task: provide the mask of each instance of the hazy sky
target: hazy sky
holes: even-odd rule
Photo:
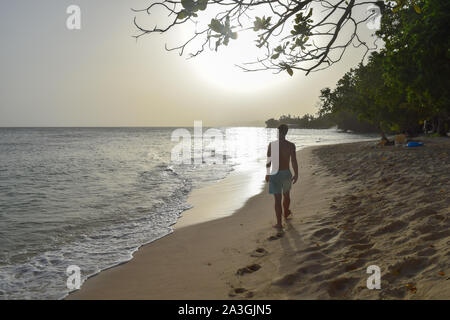
[[[291,77],[285,73],[276,75],[270,72],[258,73],[245,73],[235,67],[234,63],[245,62],[252,51],[246,49],[250,39],[243,34],[236,43],[194,59],[188,60],[174,52],[165,52],[164,43],[177,44],[176,40],[186,35],[181,29],[170,35],[143,36],[137,43],[132,37],[137,32],[132,22],[135,14],[129,8],[141,8],[152,1],[88,0],[2,0],[0,6],[0,126],[192,126],[194,120],[202,120],[206,126],[263,124],[266,119],[284,114],[302,115],[316,112],[320,88],[333,85],[351,66],[355,66],[361,58],[361,51],[351,49],[341,62],[330,69],[306,76],[298,71]],[[66,28],[67,6],[75,4],[81,7],[81,30],[70,30]]]

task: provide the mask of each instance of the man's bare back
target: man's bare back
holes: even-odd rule
[[[295,144],[285,139],[279,139],[281,140],[274,141],[274,143],[269,144],[267,155],[269,159],[272,154],[272,145],[277,146],[279,151],[278,150],[279,155],[278,164],[278,170],[290,170],[290,166],[289,164],[291,161],[294,172],[294,178],[298,176],[298,166],[296,156],[296,149]],[[267,163],[267,167],[273,165],[272,161]]]
[[[289,170],[290,166],[289,163],[291,159],[291,157],[296,157],[295,150],[295,144],[292,143],[287,140],[278,140],[279,148],[279,170]]]

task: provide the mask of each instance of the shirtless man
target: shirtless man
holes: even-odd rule
[[[277,220],[277,224],[273,227],[280,229],[282,228],[282,196],[283,198],[283,206],[285,220],[292,214],[289,208],[290,202],[290,195],[291,183],[295,184],[298,179],[298,165],[296,155],[296,149],[295,144],[286,140],[286,135],[288,131],[287,125],[283,124],[278,127],[278,140],[269,144],[267,153],[268,161],[266,166],[267,168],[267,173],[265,178],[266,182],[269,182],[269,193],[274,194],[275,200],[275,211]],[[278,159],[271,159],[272,151],[272,146],[279,149],[279,154]],[[294,172],[294,176],[292,176],[289,166],[289,162],[291,162]],[[274,161],[278,161],[278,167],[276,163],[271,163]],[[276,149],[274,152],[274,157],[276,157]]]

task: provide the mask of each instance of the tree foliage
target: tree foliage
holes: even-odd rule
[[[422,119],[433,119],[440,123],[436,127],[436,131],[443,134],[446,128],[444,124],[449,115],[450,101],[449,91],[450,83],[450,1],[431,0],[418,1],[414,6],[403,7],[391,12],[383,17],[383,27],[378,33],[385,42],[384,79],[389,86],[404,95],[408,108],[419,114]]]
[[[266,127],[271,128],[277,128],[281,124],[286,124],[293,128],[310,129],[328,129],[334,126],[334,122],[331,120],[329,115],[323,116],[315,116],[308,114],[301,117],[297,116],[297,117],[289,115],[283,115],[277,120],[272,118],[266,121]]]
[[[381,28],[377,33],[385,42],[385,48],[379,52],[372,53],[367,63],[349,71],[339,80],[335,89],[324,88],[321,93],[321,114],[331,113],[338,114],[343,112],[354,114],[359,118],[370,122],[378,127],[383,137],[386,131],[416,133],[420,131],[425,120],[435,123],[434,130],[443,135],[448,131],[450,74],[449,59],[449,39],[450,3],[437,0],[425,0],[412,2],[398,1],[399,5],[384,11]]]

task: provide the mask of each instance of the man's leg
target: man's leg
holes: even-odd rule
[[[282,226],[282,205],[281,203],[282,199],[282,195],[280,194],[274,194],[275,200],[275,211],[277,220],[277,224],[274,226],[281,228]]]
[[[283,194],[283,201],[284,217],[287,218],[290,216],[291,212],[289,209],[290,203],[290,197],[289,190],[288,192]]]

